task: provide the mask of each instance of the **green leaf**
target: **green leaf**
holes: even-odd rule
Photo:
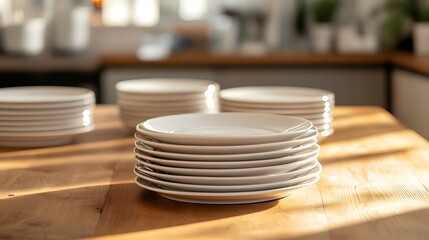
[[[311,8],[315,21],[321,23],[327,23],[332,21],[333,17],[338,6],[340,2],[339,0],[317,0],[312,4]]]

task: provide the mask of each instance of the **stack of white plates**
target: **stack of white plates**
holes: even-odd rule
[[[259,202],[277,199],[287,196],[293,190],[316,183],[319,179],[321,167],[318,161],[319,147],[317,140],[318,133],[310,121],[300,118],[267,114],[249,113],[221,113],[217,114],[186,114],[166,116],[150,119],[136,126],[135,157],[137,162],[134,170],[137,184],[143,188],[156,192],[167,198],[179,201],[196,203],[217,204],[234,204]]]
[[[252,112],[267,113],[299,117],[307,119],[313,122],[314,126],[316,126],[321,136],[330,136],[334,131],[331,124],[333,120],[332,111],[335,105],[334,93],[325,90],[309,88],[290,87],[278,86],[273,87],[259,86],[253,86],[251,87],[241,87],[222,90],[220,94],[221,111],[228,112]]]
[[[117,83],[116,88],[121,117],[126,126],[134,129],[137,124],[147,119],[160,116],[184,113],[193,113],[197,112],[204,113],[217,113],[219,109],[218,105],[219,85],[214,82],[206,80],[176,79],[142,79],[140,80],[130,80]]]
[[[65,144],[71,141],[73,136],[88,132],[94,129],[92,114],[95,102],[95,94],[89,89],[69,87],[40,86],[40,87],[31,86],[29,87],[22,87],[4,88],[0,89],[0,146],[9,147],[41,147]]]

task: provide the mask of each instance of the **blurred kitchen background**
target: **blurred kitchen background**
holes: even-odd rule
[[[335,92],[337,105],[378,105],[392,111],[400,120],[429,138],[429,130],[426,126],[429,116],[424,105],[429,101],[429,62],[424,56],[429,56],[429,2],[423,0],[94,0],[0,0],[0,87],[30,85],[59,85],[88,87],[96,91],[98,103],[115,103],[115,85],[118,81],[137,78],[158,78],[163,77],[208,79],[216,81],[224,88],[249,85],[280,85],[312,87],[326,89]]]

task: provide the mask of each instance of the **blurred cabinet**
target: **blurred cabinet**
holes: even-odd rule
[[[386,92],[385,83],[386,75],[383,67],[306,67],[288,67],[282,68],[278,67],[272,68],[234,68],[220,69],[217,73],[217,77],[216,81],[219,82],[222,88],[226,88],[250,85],[268,85],[291,86],[308,87],[319,88],[329,90],[335,93],[336,101],[337,105],[374,105],[386,107]]]
[[[394,115],[403,123],[416,131],[427,139],[429,139],[429,112],[428,108],[429,100],[429,76],[424,75],[400,69],[394,69],[392,77],[392,95],[393,99],[392,106]]]
[[[232,87],[258,85],[272,85],[295,86],[310,87],[326,89],[334,92],[336,96],[336,101],[338,105],[374,105],[386,107],[386,74],[383,66],[361,67],[357,66],[349,67],[330,66],[324,67],[312,67],[306,66],[304,67],[200,67],[196,68],[188,67],[122,67],[108,68],[103,71],[101,77],[101,91],[103,103],[115,103],[116,99],[115,94],[115,84],[122,80],[141,78],[160,78],[164,77],[175,78],[197,78],[213,80],[218,82],[223,89]]]

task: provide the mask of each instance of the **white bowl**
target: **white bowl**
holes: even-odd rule
[[[123,98],[118,99],[118,105],[121,107],[137,108],[139,109],[148,107],[155,108],[161,107],[162,108],[186,108],[198,106],[207,106],[207,102],[211,102],[216,104],[217,105],[219,101],[218,100],[218,99],[213,97],[213,98],[202,97],[201,99],[197,99],[185,100],[174,99],[170,101],[142,101],[130,100]]]

